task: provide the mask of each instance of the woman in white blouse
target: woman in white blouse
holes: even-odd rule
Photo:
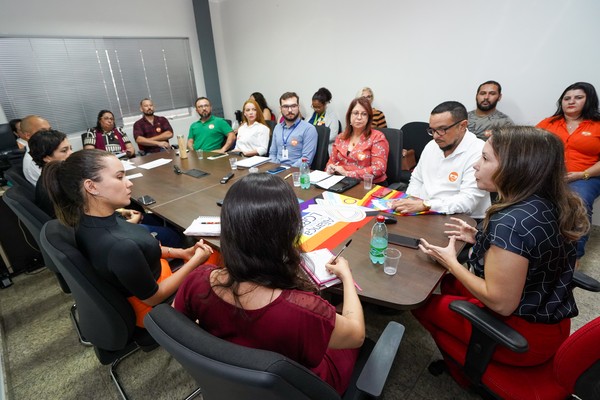
[[[270,134],[269,128],[265,123],[263,113],[259,112],[260,108],[254,100],[250,99],[243,104],[243,124],[238,128],[237,139],[234,151],[240,152],[246,157],[258,155],[263,156],[267,154]]]

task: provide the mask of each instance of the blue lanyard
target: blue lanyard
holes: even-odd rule
[[[290,133],[286,136],[288,137],[284,137],[284,131],[286,126],[285,122],[283,123],[282,136],[283,148],[286,149],[287,147],[287,141],[300,122],[302,120],[298,119],[298,120],[290,129]]]

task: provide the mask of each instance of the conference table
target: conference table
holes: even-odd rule
[[[133,179],[132,196],[133,200],[145,195],[151,195],[157,202],[144,207],[183,231],[199,216],[219,216],[221,211],[216,201],[223,199],[231,185],[250,172],[246,169],[230,170],[229,156],[219,157],[218,153],[205,152],[202,160],[191,150],[187,159],[182,159],[172,150],[131,159],[134,165],[139,165],[162,158],[172,160],[167,164],[148,170],[137,168],[127,172],[128,176],[141,172],[144,176]],[[364,301],[400,310],[417,308],[425,302],[445,273],[445,269],[419,250],[396,246],[402,253],[397,274],[393,276],[385,274],[381,265],[373,265],[369,258],[370,232],[374,222],[374,217],[371,223],[367,223],[351,235],[352,243],[343,253],[350,263],[355,281],[360,288],[359,295]],[[396,216],[398,222],[387,226],[389,232],[412,237],[423,238],[435,245],[447,245],[448,241],[444,224],[450,221],[450,216],[429,214],[416,216]],[[308,200],[320,195],[324,191],[313,186],[308,190],[293,186],[291,176],[285,180],[292,186],[299,200]],[[343,194],[359,199],[363,198],[368,192],[361,183]],[[185,174],[177,174],[174,170],[175,165],[183,171],[195,169],[210,173],[198,179]],[[218,250],[220,245],[218,236],[202,238]],[[452,216],[463,219],[474,227],[475,221],[467,215],[458,214]],[[340,245],[329,249],[335,254],[349,238],[339,238]],[[220,180],[231,171],[236,175],[225,184],[221,184]],[[271,162],[256,167],[262,172],[275,167]],[[325,291],[335,293],[342,293],[341,288],[335,286]],[[292,168],[278,174],[283,178],[297,168]],[[457,242],[457,254],[465,244]]]

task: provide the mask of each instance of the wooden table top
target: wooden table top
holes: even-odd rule
[[[194,219],[201,215],[220,215],[220,207],[215,203],[223,198],[232,183],[249,173],[246,169],[231,170],[229,163],[229,156],[211,160],[207,157],[218,154],[205,152],[202,160],[198,160],[194,152],[190,152],[187,159],[180,159],[173,151],[153,154],[133,160],[138,165],[160,158],[173,158],[171,163],[150,170],[138,169],[129,171],[128,175],[140,172],[145,176],[133,180],[132,199],[148,194],[158,202],[146,208],[159,215],[184,231]],[[384,273],[382,265],[373,265],[369,258],[370,231],[375,221],[367,224],[352,235],[352,244],[344,251],[344,256],[349,260],[355,280],[362,289],[359,294],[362,300],[398,309],[413,309],[423,304],[435,288],[446,270],[419,250],[389,244],[400,249],[402,254],[397,274],[391,277]],[[448,241],[447,237],[443,232],[445,223],[450,221],[450,216],[442,215],[424,215],[420,216],[396,216],[398,224],[387,225],[388,231],[411,237],[426,238],[431,244],[446,245]],[[311,185],[311,189],[305,190],[298,187],[293,188],[299,199],[306,200],[316,197],[324,191]],[[199,169],[211,174],[200,178],[175,174],[173,165],[179,166],[182,170]],[[343,194],[360,199],[368,192],[359,184]],[[221,178],[230,172],[234,172],[234,176],[227,184],[220,184]],[[203,238],[218,249],[220,244],[218,238]],[[275,164],[267,163],[258,167],[260,173],[272,168]],[[474,225],[474,220],[466,215],[453,215]],[[278,174],[283,178],[298,168],[292,168]],[[334,287],[327,290],[341,293],[341,288]],[[462,249],[463,243],[458,241],[457,252]],[[342,245],[330,250],[335,253],[341,249]],[[291,177],[285,180],[292,186]]]

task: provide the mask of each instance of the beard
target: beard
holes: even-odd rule
[[[496,102],[490,102],[486,105],[481,104],[483,103],[478,102],[477,104],[477,108],[482,111],[488,111],[494,109],[496,106],[498,101],[494,101]]]
[[[298,118],[299,114],[300,113],[291,114],[293,113],[287,113],[289,114],[284,114],[284,119],[289,122],[293,122]],[[293,117],[291,116],[292,114],[293,116]]]
[[[152,116],[154,115],[154,111],[147,111],[143,113],[145,114],[143,115],[148,116]]]

